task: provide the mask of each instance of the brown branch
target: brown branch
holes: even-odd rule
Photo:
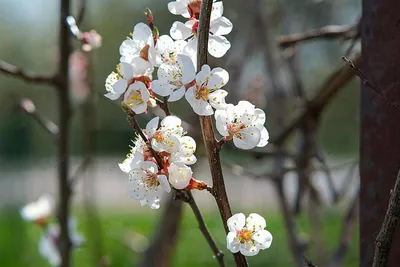
[[[349,82],[354,76],[353,71],[346,66],[342,66],[329,76],[323,84],[316,90],[317,92],[315,96],[310,100],[306,107],[304,111],[303,111],[293,119],[291,123],[280,132],[276,137],[271,139],[270,143],[277,145],[282,144],[297,127],[307,118],[311,115],[315,116],[319,116],[323,112],[325,108],[330,102],[337,94],[343,86]],[[357,66],[360,64],[361,60],[360,54],[354,60],[354,65]]]
[[[220,153],[215,136],[211,116],[200,116],[200,124],[203,138],[209,162],[213,184],[213,195],[216,201],[226,233],[228,233],[227,221],[232,215],[226,191],[220,159]],[[204,0],[201,4],[198,32],[197,70],[200,70],[203,65],[207,64],[208,44],[211,11],[212,7],[212,0]],[[248,266],[246,259],[241,253],[234,253],[234,259],[237,266],[244,267]]]
[[[76,18],[76,22],[79,27],[83,22],[85,15],[87,4],[87,0],[79,0],[78,14],[77,14]]]
[[[278,39],[278,43],[281,48],[286,48],[290,46],[293,46],[301,42],[308,41],[316,39],[341,39],[346,40],[353,39],[357,34],[358,30],[358,23],[354,24],[346,25],[330,25],[314,30],[306,32],[287,35],[281,36]]]
[[[363,83],[363,84],[367,86],[377,93],[381,98],[383,98],[386,103],[387,104],[396,108],[397,109],[399,109],[400,108],[400,104],[389,97],[386,97],[382,92],[378,90],[376,86],[372,84],[363,72],[349,59],[343,56],[342,59],[342,60],[346,62],[347,64],[361,80]]]
[[[71,245],[68,224],[68,220],[70,208],[70,203],[71,189],[69,179],[69,142],[71,105],[69,95],[69,57],[72,51],[71,40],[71,34],[66,19],[70,14],[70,0],[60,0],[59,37],[59,65],[57,77],[59,83],[58,86],[58,98],[59,102],[58,106],[59,110],[60,132],[58,148],[58,156],[59,202],[58,217],[60,228],[60,240],[59,244],[61,259],[61,267],[69,267],[71,264]]]
[[[52,121],[38,112],[33,102],[29,99],[24,98],[26,99],[21,99],[18,104],[19,109],[20,108],[27,114],[32,118],[47,132],[56,140],[58,139],[59,131],[59,127]]]
[[[390,193],[390,197],[387,211],[380,230],[376,238],[375,245],[375,251],[373,263],[372,267],[383,267],[388,265],[388,260],[395,231],[396,230],[397,222],[400,218],[400,169],[398,172],[396,181],[394,187]]]
[[[31,83],[41,84],[54,85],[56,84],[56,80],[54,76],[55,75],[40,75],[27,70],[24,70],[20,68],[10,64],[3,61],[0,61],[0,73],[2,73],[21,79],[26,82]]]

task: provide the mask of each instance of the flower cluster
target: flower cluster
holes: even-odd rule
[[[61,266],[61,258],[59,250],[60,228],[58,223],[51,223],[52,217],[54,214],[54,202],[53,198],[47,195],[43,195],[35,202],[29,203],[20,210],[21,217],[26,221],[33,222],[41,227],[43,231],[42,237],[39,242],[39,253],[44,258],[53,266]],[[70,240],[73,248],[80,247],[84,242],[84,238],[77,230],[77,223],[74,218],[70,218],[68,222]]]
[[[196,162],[195,152],[196,148],[196,141],[184,132],[181,119],[168,113],[165,108],[169,102],[175,102],[184,98],[198,116],[214,116],[217,130],[224,140],[232,140],[236,148],[249,149],[266,146],[270,137],[264,125],[266,120],[265,112],[246,101],[240,101],[236,106],[225,101],[228,92],[223,88],[229,82],[229,73],[221,67],[211,68],[208,64],[197,68],[197,48],[201,0],[177,0],[167,4],[171,13],[186,18],[185,22],[177,21],[172,24],[169,35],[160,35],[154,24],[154,16],[148,8],[145,13],[148,24],[139,23],[134,26],[133,31],[121,44],[119,48],[120,59],[116,69],[106,78],[105,87],[107,92],[105,96],[111,100],[119,100],[124,110],[138,132],[130,151],[125,160],[119,164],[120,169],[128,175],[129,193],[132,198],[153,209],[159,209],[163,194],[171,192],[172,188],[178,190],[209,189],[206,184],[193,178],[193,173],[190,166]],[[259,250],[269,247],[273,236],[267,235],[259,215],[249,215],[260,224],[256,227],[251,218],[245,225],[244,220],[240,215],[240,224],[228,237],[228,249],[247,255],[256,255]],[[212,5],[208,43],[208,51],[211,56],[218,58],[224,56],[231,46],[225,36],[231,32],[233,27],[229,19],[223,16],[223,3],[215,0]],[[136,115],[144,113],[158,105],[169,114],[163,119],[156,117],[149,121],[144,129],[140,129],[135,120]]]

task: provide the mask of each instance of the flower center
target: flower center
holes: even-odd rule
[[[148,53],[150,45],[148,44],[146,44],[140,51],[140,52],[139,56],[145,60],[148,61]]]
[[[198,100],[203,99],[201,100],[208,101],[208,97],[210,93],[210,89],[206,88],[208,87],[200,86],[202,87],[197,87],[195,98]]]
[[[239,239],[240,243],[250,243],[254,242],[252,240],[253,232],[247,229],[245,229],[237,231],[237,236]]]
[[[143,104],[145,102],[142,100],[142,96],[140,91],[134,90],[130,92],[126,99],[126,103],[130,106],[132,107],[134,104],[135,106]]]
[[[230,135],[237,137],[238,139],[242,139],[242,137],[240,133],[242,130],[246,128],[246,127],[243,123],[237,122],[235,122],[227,125],[227,129]]]
[[[158,142],[162,142],[164,140],[164,136],[162,132],[160,131],[156,131],[156,132],[153,137]]]
[[[142,181],[145,188],[148,189],[152,188],[157,187],[161,184],[160,183],[157,178],[157,174],[151,173],[146,171],[146,177],[142,178]]]

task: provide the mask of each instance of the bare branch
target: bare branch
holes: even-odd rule
[[[350,81],[354,74],[351,70],[348,70],[347,66],[342,66],[329,76],[326,80],[317,90],[317,94],[311,99],[307,105],[305,110],[296,116],[296,118],[275,137],[270,142],[276,145],[282,144],[289,136],[309,115],[318,116],[323,112],[325,108],[344,85]],[[359,54],[354,61],[355,66],[360,65],[361,59]]]
[[[397,223],[400,218],[400,169],[398,172],[396,181],[393,189],[391,190],[388,208],[383,222],[380,230],[376,238],[375,245],[375,251],[373,263],[372,267],[382,267],[387,266],[393,238],[396,229]]]
[[[21,108],[25,113],[29,115],[44,129],[56,140],[57,140],[59,133],[59,128],[54,122],[42,115],[37,111],[35,106],[33,102],[29,99],[25,98],[26,99],[21,99],[18,104],[19,108]]]
[[[228,199],[224,182],[220,158],[220,151],[218,148],[217,140],[215,138],[212,121],[210,116],[200,116],[200,122],[202,134],[205,145],[210,167],[213,184],[213,194],[217,203],[226,234],[228,232],[227,221],[232,215],[232,214]],[[201,4],[200,16],[199,20],[198,33],[197,69],[200,70],[203,65],[207,63],[208,43],[210,24],[210,18],[212,6],[212,0],[204,0]],[[247,267],[248,265],[245,257],[240,253],[234,253],[234,257],[236,265],[242,267]]]
[[[308,41],[316,39],[341,39],[346,40],[353,39],[357,34],[358,30],[358,23],[354,24],[346,25],[330,25],[314,30],[306,32],[287,35],[281,36],[278,39],[278,43],[281,48],[284,48],[295,45],[301,42]]]
[[[39,75],[27,70],[24,70],[20,68],[10,64],[3,61],[0,61],[0,72],[23,80],[24,81],[30,83],[43,84],[54,85],[56,84],[56,80],[54,76],[55,75]]]
[[[313,264],[313,262],[309,260],[304,256],[303,255],[304,259],[304,260],[308,267],[319,267],[317,265]]]
[[[87,4],[87,0],[80,0],[78,1],[79,3],[78,12],[76,18],[76,22],[79,27],[83,22],[85,15]]]

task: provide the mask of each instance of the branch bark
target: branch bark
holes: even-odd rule
[[[232,215],[232,214],[224,182],[220,158],[220,152],[218,143],[215,137],[212,121],[210,116],[200,116],[200,122],[202,134],[209,162],[213,184],[212,192],[217,204],[226,233],[228,233],[227,221]],[[210,23],[210,18],[213,0],[205,0],[201,2],[201,7],[198,31],[197,69],[200,70],[203,65],[207,64],[208,43]],[[246,259],[241,253],[234,253],[234,259],[237,266],[244,267],[248,266]]]
[[[383,267],[387,266],[394,234],[396,229],[397,223],[400,218],[400,170],[399,170],[396,181],[394,187],[390,192],[391,196],[390,196],[388,208],[383,222],[380,230],[376,238],[375,245],[375,251],[373,263],[372,267]]]
[[[59,27],[60,31],[59,38],[59,59],[60,59],[57,77],[58,83],[59,117],[60,131],[58,149],[58,159],[59,201],[58,218],[60,226],[60,241],[59,245],[61,258],[61,267],[69,267],[71,263],[71,245],[68,226],[68,221],[70,206],[70,200],[71,190],[69,178],[69,138],[71,106],[69,96],[69,57],[71,53],[71,44],[70,31],[66,21],[67,16],[70,14],[70,0],[60,0],[60,10]]]

